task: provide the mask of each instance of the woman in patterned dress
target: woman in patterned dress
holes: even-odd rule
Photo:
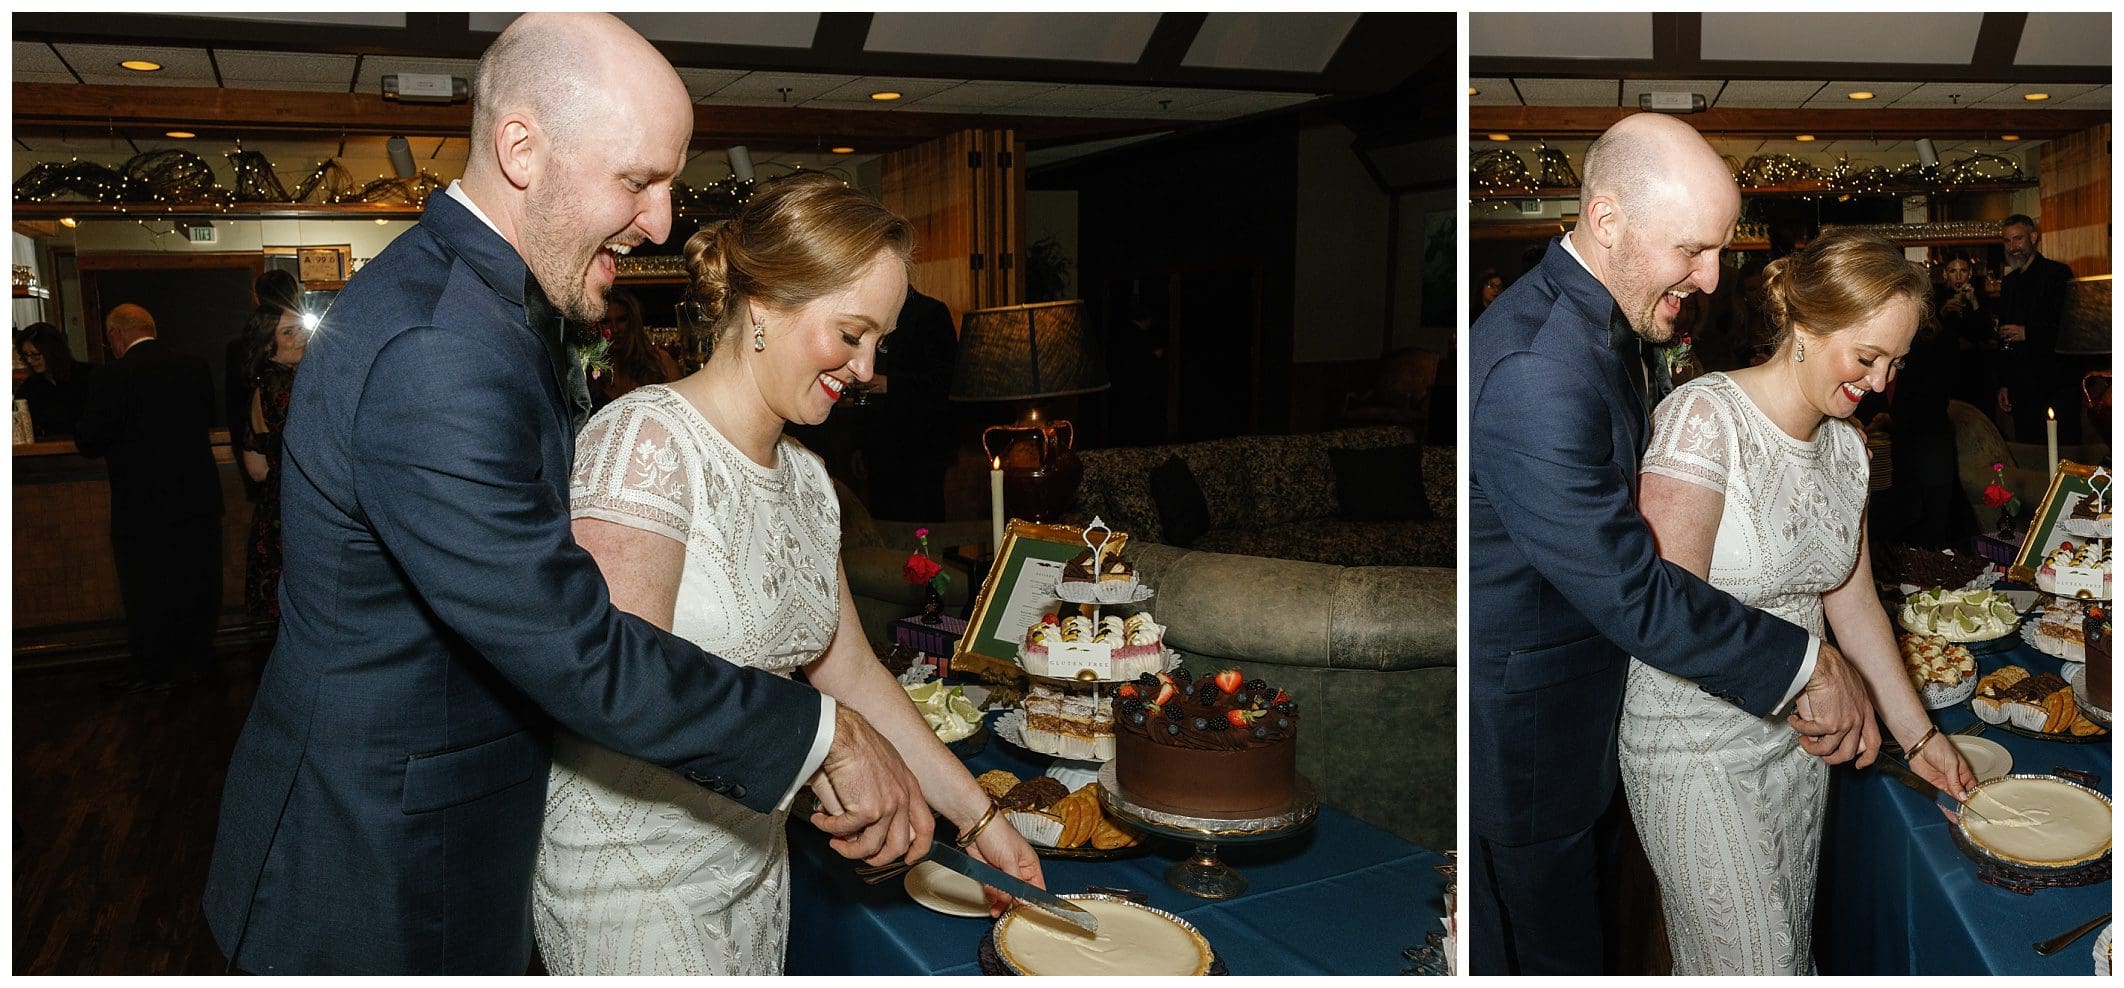
[[[247,476],[258,485],[258,499],[253,505],[247,545],[245,600],[247,616],[256,621],[277,621],[280,615],[277,592],[283,566],[280,493],[281,441],[295,375],[310,335],[299,311],[271,301],[257,306],[246,334],[262,340],[249,365],[253,383],[245,410],[248,426],[243,439],[242,463]]]
[[[1642,468],[1641,507],[1665,557],[1742,600],[1823,636],[1825,623],[1868,686],[1874,707],[1919,774],[1959,797],[1976,781],[1952,744],[1939,738],[1906,676],[1894,632],[1876,595],[1864,530],[1868,469],[1863,435],[1849,419],[1866,393],[1886,390],[1911,344],[1929,296],[1928,278],[1888,241],[1860,233],[1832,232],[1767,269],[1762,302],[1779,338],[1772,360],[1744,370],[1707,375],[1677,389],[1656,409],[1653,438]],[[1805,974],[1812,970],[1811,925],[1828,767],[1802,748],[1802,737],[1784,717],[1755,718],[1687,682],[1632,660],[1620,733],[1621,768],[1632,815],[1660,885],[1676,974]]]
[[[979,828],[968,851],[1035,884],[1042,880],[1037,857],[928,726],[865,641],[838,559],[840,524],[836,494],[819,458],[781,435],[786,423],[822,423],[849,384],[865,380],[904,300],[912,230],[878,202],[822,174],[787,178],[759,192],[726,224],[696,233],[684,248],[698,324],[714,328],[713,356],[700,371],[667,385],[648,385],[620,397],[593,417],[580,436],[570,488],[576,540],[598,559],[616,604],[731,661],[804,677],[829,697],[854,707],[894,745],[921,783],[928,801],[962,836]],[[537,943],[549,971],[586,974],[779,974],[783,967],[789,917],[784,811],[761,815],[662,769],[564,734],[556,738],[534,895]]]

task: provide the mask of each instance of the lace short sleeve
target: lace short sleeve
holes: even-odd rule
[[[1675,391],[1655,409],[1651,443],[1641,465],[1642,473],[1656,474],[1701,486],[1723,494],[1727,488],[1727,479],[1738,458],[1735,425],[1729,407],[1716,399],[1708,381],[1692,382]]]
[[[696,487],[693,481],[703,470],[701,452],[671,410],[643,390],[621,397],[593,416],[577,439],[575,467],[570,479],[571,517],[599,519],[659,534],[684,544],[694,514]]]

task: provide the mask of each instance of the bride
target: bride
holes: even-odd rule
[[[1868,470],[1863,435],[1849,419],[1865,394],[1887,389],[1911,343],[1929,297],[1929,278],[1886,239],[1836,230],[1766,269],[1762,303],[1779,339],[1774,357],[1757,367],[1702,377],[1679,388],[1656,409],[1652,445],[1643,462],[1641,508],[1664,556],[1738,598],[1823,636],[1825,622],[1866,683],[1875,707],[1918,774],[1960,798],[1976,781],[1952,744],[1940,737],[1905,676],[1897,642],[1875,591],[1864,528]],[[1676,974],[1804,974],[1812,970],[1811,921],[1829,767],[1804,749],[1802,737],[1785,719],[1752,717],[1687,682],[1632,660],[1620,733],[1621,770],[1632,815],[1660,885]]]
[[[756,194],[726,225],[700,230],[684,247],[693,301],[714,333],[713,356],[701,370],[674,383],[638,388],[598,412],[580,435],[570,487],[576,539],[597,558],[617,605],[732,661],[788,674],[801,668],[810,684],[859,712],[900,751],[932,806],[955,825],[964,847],[990,864],[1040,884],[1038,858],[930,729],[865,641],[839,561],[840,521],[836,494],[819,458],[781,435],[785,423],[820,423],[850,383],[866,380],[904,301],[912,234],[904,220],[839,181],[817,173],[784,179]],[[546,966],[555,974],[780,974],[790,918],[784,812],[758,814],[662,768],[563,735],[556,739],[534,893],[535,936]]]

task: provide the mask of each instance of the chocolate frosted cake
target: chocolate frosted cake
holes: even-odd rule
[[[2111,710],[2111,621],[2106,607],[2088,608],[2084,622],[2084,639],[2086,663],[2084,684],[2087,690],[2089,702],[2102,710]]]
[[[1115,767],[1117,784],[1132,798],[1151,808],[1185,815],[1236,818],[1280,812],[1291,802],[1296,772],[1295,750],[1298,709],[1288,695],[1257,680],[1247,681],[1234,669],[1196,681],[1182,668],[1170,674],[1146,675],[1118,690]]]

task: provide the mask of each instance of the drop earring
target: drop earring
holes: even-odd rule
[[[752,346],[755,352],[763,352],[766,347],[764,328],[764,320],[754,320],[753,331]]]
[[[1795,362],[1804,362],[1804,343],[1799,341],[1795,341],[1795,353],[1793,358]]]

